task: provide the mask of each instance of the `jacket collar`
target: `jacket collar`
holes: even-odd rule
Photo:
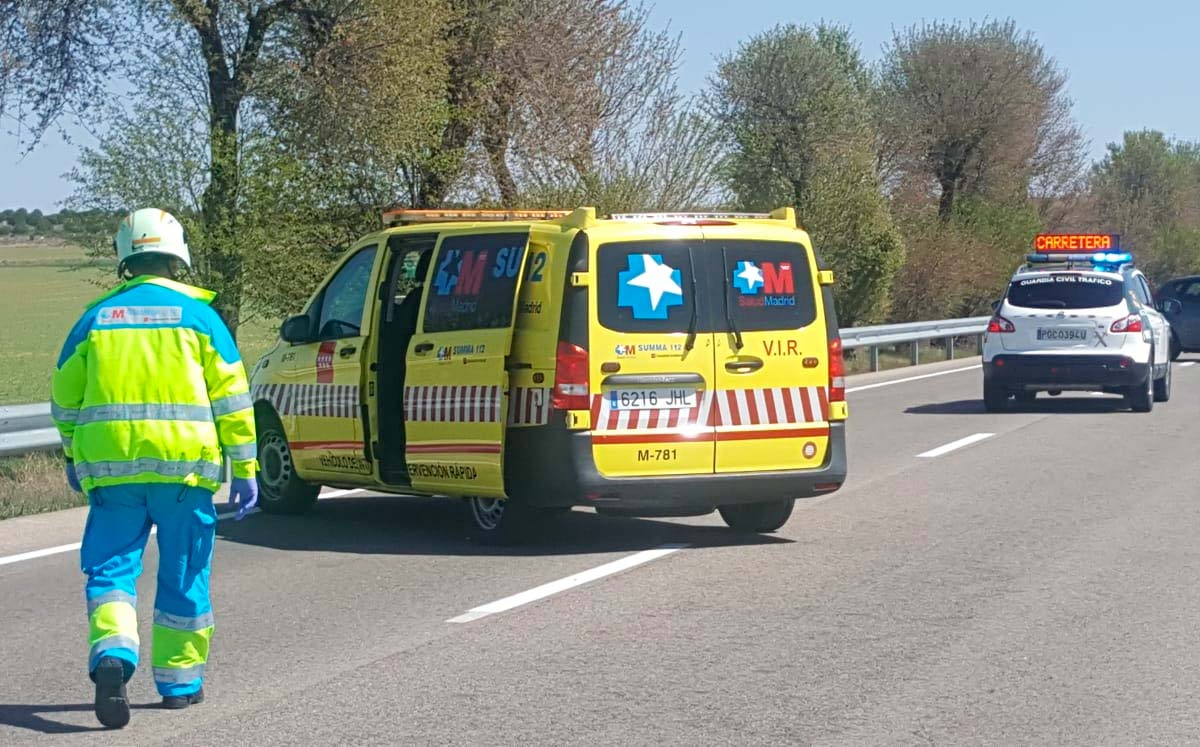
[[[210,304],[216,296],[215,292],[157,276],[141,275],[125,282],[116,288],[93,301],[87,308],[91,308],[104,301],[117,295],[140,285],[149,284],[155,285],[175,291],[204,304]]]

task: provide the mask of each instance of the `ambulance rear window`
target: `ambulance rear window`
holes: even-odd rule
[[[811,324],[816,318],[815,296],[807,251],[803,245],[795,243],[740,240],[742,241],[708,242],[708,250],[724,254],[722,259],[729,272],[729,303],[731,312],[741,331],[757,331],[797,329]]]
[[[1116,279],[1078,273],[1056,273],[1052,274],[1041,274],[1015,280],[1011,283],[1008,294],[1008,304],[1024,308],[1065,309],[1105,308],[1120,304],[1124,296],[1124,283]]]
[[[605,243],[598,251],[598,270],[600,278],[598,293],[599,316],[601,324],[614,331],[658,333],[687,331],[692,318],[697,292],[703,293],[703,286],[693,282],[691,248],[699,246],[701,242],[667,241]],[[704,274],[698,263],[695,269],[698,277]]]
[[[711,240],[623,242],[602,245],[598,251],[598,296],[599,320],[606,328],[620,332],[675,333],[686,332],[693,319],[693,303],[697,333],[726,332],[730,327],[726,312],[740,331],[756,331],[798,329],[812,323],[816,317],[816,302],[807,251],[798,243],[739,240]]]

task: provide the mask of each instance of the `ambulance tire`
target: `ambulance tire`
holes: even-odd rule
[[[296,474],[291,451],[284,430],[274,413],[261,411],[257,413],[257,426],[259,460],[260,466],[258,475],[259,495],[259,506],[265,513],[280,514],[301,514],[312,510],[317,504],[320,486],[305,482]]]
[[[466,499],[474,539],[482,544],[496,546],[508,546],[529,542],[537,536],[537,531],[549,517],[549,513],[519,501],[503,499],[472,497]]]
[[[788,521],[794,509],[795,499],[788,498],[779,500],[756,503],[722,506],[717,507],[721,517],[730,528],[740,532],[769,533],[778,530]]]

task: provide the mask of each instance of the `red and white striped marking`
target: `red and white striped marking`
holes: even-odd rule
[[[316,384],[268,384],[255,387],[252,393],[254,400],[267,400],[281,416],[295,416],[357,419],[360,402],[360,394],[358,385]]]
[[[703,428],[788,425],[825,422],[828,418],[829,403],[827,389],[823,387],[778,387],[754,389],[710,390],[698,392],[698,403],[694,408],[673,410],[618,410],[611,408],[609,398],[599,394],[593,397],[592,418],[594,431],[692,431]]]
[[[544,425],[549,422],[550,410],[550,390],[546,388],[513,387],[511,390],[508,414],[508,424],[525,426],[534,425]]]
[[[404,394],[405,421],[412,422],[499,422],[502,402],[500,386],[406,386]]]

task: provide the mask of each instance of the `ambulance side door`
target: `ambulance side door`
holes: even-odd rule
[[[513,226],[497,226],[492,229],[473,229],[470,233],[449,232],[442,234],[432,261],[418,327],[408,350],[404,400],[407,464],[412,487],[422,492],[459,496],[504,497],[503,464],[509,386],[506,361],[512,345],[514,315],[529,242],[529,229],[514,231]]]
[[[351,249],[340,266],[313,300],[307,312],[311,325],[308,338],[294,345],[285,359],[284,374],[290,384],[283,397],[281,414],[292,419],[291,446],[300,473],[309,479],[359,483],[369,480],[372,469],[365,456],[360,387],[363,375],[362,365],[371,325],[370,307],[380,252],[377,239]]]

